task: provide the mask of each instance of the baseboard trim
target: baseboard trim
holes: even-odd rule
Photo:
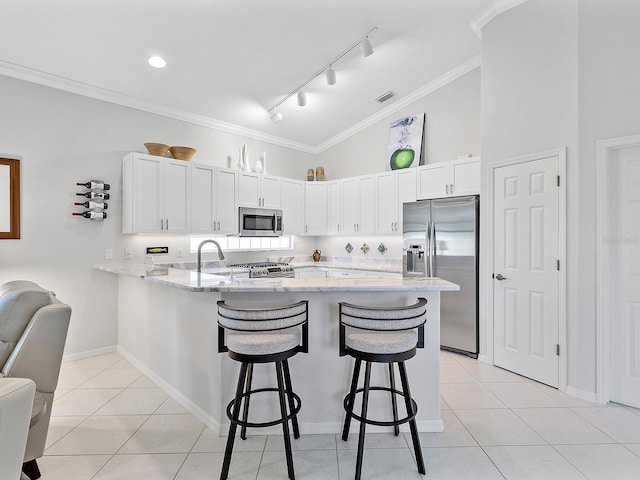
[[[114,352],[117,351],[117,347],[113,344],[112,346],[104,347],[97,349],[76,353],[72,354],[64,355],[62,359],[62,363],[65,363],[92,357]]]
[[[574,387],[568,386],[567,385],[565,393],[579,399],[587,401],[594,403],[597,403],[596,392],[590,392],[578,389]]]
[[[477,360],[482,363],[489,364],[491,364],[488,359],[487,355],[479,354]]]

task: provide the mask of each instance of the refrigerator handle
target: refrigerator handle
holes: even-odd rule
[[[436,254],[436,250],[435,245],[436,247],[435,232],[435,222],[431,221],[430,224],[430,231],[429,235],[430,239],[429,252],[429,276],[435,276],[433,264],[433,260]]]
[[[430,278],[431,274],[429,268],[430,264],[431,240],[430,233],[431,235],[430,226],[431,221],[428,221],[425,226],[426,246],[424,255],[425,269],[425,275]]]

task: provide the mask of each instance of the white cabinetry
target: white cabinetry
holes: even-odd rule
[[[327,215],[328,219],[327,234],[332,235],[338,234],[343,232],[344,228],[342,217],[343,212],[342,207],[342,187],[341,180],[336,180],[327,182],[328,196],[328,207]]]
[[[279,177],[265,176],[257,173],[247,172],[240,172],[238,184],[239,196],[239,206],[250,207],[261,207],[279,209],[281,205],[280,192],[281,179]]]
[[[325,235],[327,231],[327,193],[328,191],[326,182],[305,182],[305,226],[304,233],[307,235]]]
[[[304,207],[305,201],[305,185],[303,181],[283,178],[281,184],[281,194],[284,229],[284,234],[289,235],[300,235],[304,234],[305,218],[305,211]]]
[[[184,161],[137,153],[132,153],[123,158],[123,233],[161,234],[166,233],[173,234],[188,233],[190,229],[190,212],[191,206],[190,195],[191,179],[190,164]]]
[[[322,267],[317,267],[307,267],[295,268],[295,278],[325,278],[327,275],[327,269]]]
[[[397,233],[402,231],[402,203],[416,201],[416,168],[409,168],[390,172],[380,173],[375,176],[376,186],[376,233]]]
[[[331,268],[327,268],[326,276],[329,278],[343,278],[347,277],[356,278],[384,278],[401,277],[401,274],[397,273],[352,269]]]
[[[237,172],[232,170],[218,168],[206,165],[192,164],[191,171],[192,176],[191,185],[191,233],[234,234],[238,232],[237,198],[236,180]]]
[[[375,229],[375,184],[373,175],[349,178],[342,180],[343,223],[344,225],[343,233],[374,233]]]
[[[451,196],[476,195],[480,193],[480,157],[473,157],[447,162],[439,163],[418,167],[418,186],[417,199],[423,199],[439,198]]]

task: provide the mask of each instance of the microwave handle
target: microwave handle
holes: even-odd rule
[[[273,216],[274,217],[273,222],[273,232],[276,233],[277,227],[277,215],[275,212]]]

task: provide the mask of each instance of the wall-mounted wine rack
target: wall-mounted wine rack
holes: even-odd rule
[[[105,220],[107,216],[108,203],[105,201],[110,199],[109,189],[110,191],[110,185],[102,180],[92,180],[85,182],[77,182],[76,185],[85,187],[87,190],[84,192],[77,192],[76,195],[85,197],[87,200],[83,202],[74,202],[74,206],[84,206],[87,210],[80,212],[72,212],[72,216],[79,216],[88,219],[99,221]]]

